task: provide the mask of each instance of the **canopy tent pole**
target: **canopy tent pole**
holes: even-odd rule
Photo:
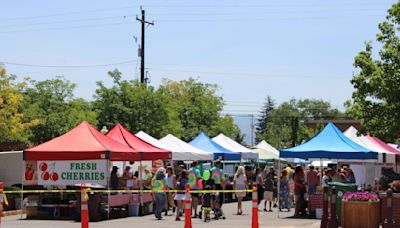
[[[112,161],[108,160],[107,161],[107,166],[106,168],[108,177],[107,180],[107,187],[108,191],[107,196],[107,206],[108,208],[107,213],[107,217],[109,221],[110,218],[110,210],[111,210],[109,202],[110,200],[110,174],[109,176],[110,171],[109,166],[110,168],[110,162]]]
[[[278,184],[277,188],[278,187],[277,191],[278,195],[278,208],[279,207],[282,206],[280,204],[280,180],[281,182],[280,175],[281,171],[282,173],[281,168],[281,161],[279,156],[278,165]],[[280,219],[280,213],[278,212],[280,212],[279,208],[278,209],[277,214],[278,219],[279,217]]]
[[[320,158],[320,185],[322,188],[322,183],[323,173],[323,169],[322,158]]]
[[[23,219],[23,214],[25,203],[24,205],[23,195],[24,187],[25,177],[24,173],[25,173],[26,162],[27,161],[23,160],[22,165],[22,175],[21,188],[22,190],[20,194],[21,196],[21,211],[20,218]]]

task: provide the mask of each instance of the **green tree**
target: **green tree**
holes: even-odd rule
[[[121,80],[121,74],[117,69],[108,73],[112,77],[114,82],[112,86],[108,88],[101,82],[97,82],[98,88],[96,88],[94,106],[98,115],[99,127],[104,126],[110,128],[117,123],[121,123],[129,130],[134,133],[142,130],[156,137],[161,137],[168,133],[174,134],[179,133],[180,127],[176,113],[174,109],[168,106],[169,103],[166,97],[164,96],[153,87],[144,85],[137,81],[131,81]]]
[[[274,109],[275,105],[275,103],[271,96],[267,96],[266,100],[260,114],[259,118],[257,119],[256,132],[256,141],[257,143],[261,141],[262,141],[263,135],[266,134],[268,127],[269,120],[271,111]]]
[[[354,65],[357,70],[351,81],[355,90],[352,96],[352,100],[345,103],[351,108],[347,112],[355,118],[362,120],[363,129],[361,133],[369,133],[379,137],[387,141],[400,141],[400,40],[398,34],[400,27],[400,0],[388,10],[388,15],[385,21],[379,24],[379,32],[375,38],[380,44],[380,49],[378,55],[374,55],[371,42],[366,42],[364,51],[359,52],[355,58]]]
[[[209,136],[214,136],[220,133],[223,133],[230,137],[235,138],[241,135],[239,128],[233,123],[233,118],[229,116],[221,117],[220,113],[223,107],[223,98],[215,94],[217,93],[218,86],[213,84],[202,83],[190,77],[189,79],[180,81],[175,81],[164,79],[162,84],[159,89],[163,95],[167,97],[170,107],[177,111],[180,123],[182,127],[182,132],[179,136],[184,140],[189,141],[195,137],[201,131],[205,131]]]
[[[61,77],[56,77],[56,78],[43,81],[31,81],[29,85],[23,90],[24,100],[24,113],[27,113],[26,118],[27,120],[38,119],[38,124],[30,128],[31,132],[30,141],[34,144],[38,144],[54,138],[68,131],[84,120],[85,120],[92,124],[96,124],[97,122],[95,114],[90,103],[80,98],[75,98],[73,92],[77,85]]]
[[[19,83],[16,82],[16,77],[12,75],[8,75],[5,69],[0,67],[0,145],[1,149],[5,150],[12,149],[19,149],[28,143],[29,132],[29,128],[36,125],[39,122],[33,118],[29,120],[25,120],[26,114],[21,111],[24,99],[23,95],[19,92],[25,87],[25,82]]]
[[[290,101],[284,102],[269,112],[269,115],[266,132],[263,134],[259,134],[260,140],[264,139],[277,148],[283,148],[295,146],[304,142],[317,133],[319,133],[308,128],[305,124],[305,120],[333,120],[339,118],[343,118],[344,114],[332,107],[330,103],[322,100],[312,99],[307,99],[301,100],[291,99]]]

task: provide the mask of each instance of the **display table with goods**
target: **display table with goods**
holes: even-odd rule
[[[378,228],[380,224],[380,201],[377,194],[373,193],[363,192],[346,192],[343,196],[342,202],[341,221],[341,226],[344,228]]]
[[[73,193],[62,193],[64,194],[56,193],[39,193],[41,194],[29,195],[24,199],[24,203],[26,211],[26,215],[28,219],[73,219],[75,214],[76,195]]]

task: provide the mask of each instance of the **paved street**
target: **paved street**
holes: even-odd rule
[[[139,224],[143,227],[155,227],[178,228],[184,226],[184,221],[175,222],[174,216],[164,217],[164,220],[159,221],[154,218],[154,214],[142,217],[132,217],[94,223],[90,223],[90,228],[108,228],[112,227],[117,228],[129,228],[134,227],[133,224]],[[213,220],[209,223],[205,223],[196,218],[192,220],[193,227],[198,228],[205,227],[210,228],[210,226],[215,227],[241,227],[246,228],[251,227],[251,202],[244,202],[244,215],[233,215],[236,211],[236,203],[225,204],[224,207],[225,214],[227,218],[226,220]],[[281,218],[277,218],[276,210],[273,212],[269,212],[259,211],[259,217],[260,227],[306,227],[308,228],[319,227],[319,220],[313,219],[298,219],[286,218],[293,215],[293,211],[288,213],[284,212],[279,213]],[[20,219],[20,216],[11,216],[3,218],[1,228],[20,228],[24,227],[35,228],[51,227],[64,228],[76,228],[80,227],[80,224],[72,221],[54,221],[32,220],[28,220]]]

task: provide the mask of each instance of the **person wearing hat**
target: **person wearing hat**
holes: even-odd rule
[[[119,168],[117,166],[113,166],[112,169],[110,176],[110,189],[113,190],[117,190],[119,186],[119,180],[118,173],[117,173]]]

